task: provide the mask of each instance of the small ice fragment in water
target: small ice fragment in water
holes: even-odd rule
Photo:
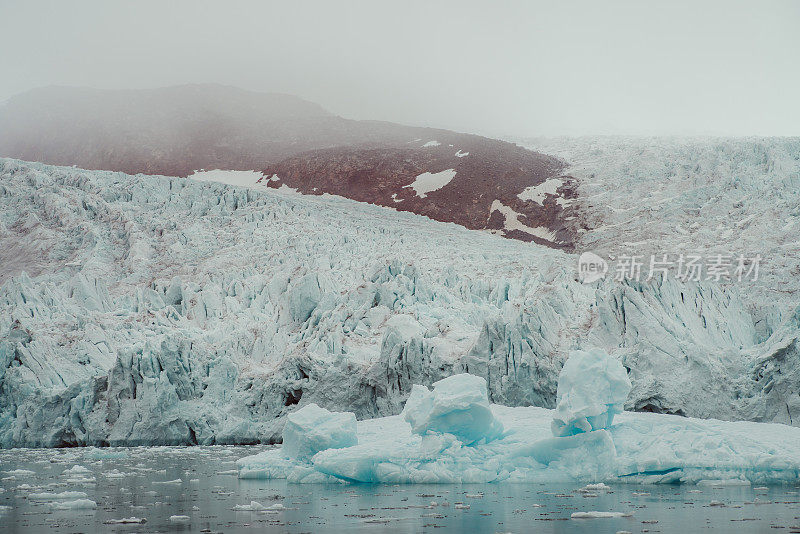
[[[736,479],[707,480],[701,480],[697,482],[697,486],[748,486],[751,484],[749,480],[740,479],[736,478]]]
[[[56,502],[51,505],[54,509],[63,510],[97,509],[97,505],[96,502],[88,499],[77,499],[61,502]]]
[[[571,519],[579,519],[602,518],[614,518],[629,517],[633,516],[633,512],[614,512],[592,511],[587,512],[576,512],[571,514]]]
[[[24,469],[17,469],[9,471],[4,471],[5,474],[9,475],[9,479],[10,477],[21,476],[32,476],[36,474],[33,471]]]
[[[233,511],[258,511],[266,509],[264,505],[256,501],[251,501],[250,504],[241,505],[237,505],[233,507]]]
[[[583,487],[578,490],[580,492],[594,492],[603,491],[607,492],[611,490],[609,486],[601,482],[602,483],[590,484]]]
[[[147,520],[144,518],[140,518],[133,516],[133,517],[117,519],[112,519],[104,521],[104,524],[144,524]]]
[[[83,475],[91,473],[90,469],[80,465],[76,465],[64,471],[63,471],[62,475]]]
[[[81,499],[86,499],[88,496],[85,492],[69,491],[58,493],[52,493],[48,492],[38,493],[32,493],[27,497],[31,500],[37,501],[58,500],[66,500],[70,499],[74,500]]]

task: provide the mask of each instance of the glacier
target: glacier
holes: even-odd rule
[[[779,137],[765,138],[585,136],[575,137],[516,139],[520,145],[561,158],[569,165],[565,172],[576,179],[580,209],[574,212],[572,223],[579,236],[579,249],[596,252],[606,258],[623,254],[660,255],[665,253],[740,254],[762,254],[762,266],[758,280],[750,283],[743,295],[749,313],[753,315],[759,339],[766,338],[798,304],[800,293],[800,137]]]
[[[330,196],[312,197],[176,178],[93,171],[0,158],[0,447],[45,447],[85,445],[222,444],[274,443],[280,441],[288,415],[312,403],[330,411],[351,411],[358,420],[358,436],[386,423],[412,432],[400,414],[415,385],[426,387],[453,375],[469,373],[485,380],[487,402],[504,431],[549,431],[549,409],[556,408],[558,376],[570,351],[599,347],[624,367],[632,385],[624,409],[702,418],[800,424],[800,309],[792,293],[760,302],[768,312],[756,313],[756,298],[767,290],[661,277],[642,282],[605,280],[583,285],[577,280],[576,255],[515,241],[410,214]],[[625,412],[614,418],[613,432],[644,432],[651,415]],[[772,271],[776,287],[793,288],[797,278],[789,269],[782,287]],[[686,419],[656,415],[666,426]],[[697,422],[714,432],[727,423]],[[484,443],[491,449],[510,437]],[[544,422],[525,422],[528,413]]]
[[[559,406],[556,410],[491,405],[492,419],[497,418],[504,431],[499,435],[493,425],[484,424],[482,437],[478,432],[470,410],[474,400],[483,401],[486,387],[481,378],[466,374],[455,375],[435,385],[445,398],[471,399],[466,403],[451,402],[438,404],[437,417],[451,424],[419,429],[416,418],[406,414],[419,412],[419,389],[413,389],[402,418],[397,416],[361,421],[350,446],[342,447],[338,436],[352,431],[340,415],[329,414],[329,422],[306,431],[317,441],[322,427],[333,447],[299,459],[285,445],[237,460],[240,479],[284,478],[293,482],[391,483],[600,482],[585,488],[604,489],[604,482],[727,484],[796,483],[800,478],[800,429],[778,424],[712,421],[659,414],[619,413],[617,424],[612,424],[618,397],[631,389],[620,364],[599,349],[572,352],[560,376],[558,388]],[[572,425],[564,423],[565,406],[578,408],[568,422],[583,420],[584,426],[568,433]],[[585,415],[599,412],[607,417],[590,419],[590,428]],[[287,424],[283,442],[289,441],[286,432],[297,432]]]

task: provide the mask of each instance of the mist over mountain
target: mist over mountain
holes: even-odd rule
[[[453,222],[472,229],[485,229],[508,237],[560,248],[573,247],[574,225],[566,222],[564,214],[574,196],[572,180],[563,174],[564,161],[495,139],[438,129],[407,126],[387,122],[350,120],[331,114],[318,105],[289,95],[251,92],[227,86],[204,84],[145,90],[106,90],[60,87],[37,89],[12,98],[0,111],[0,156],[92,169],[186,177],[199,169],[264,170],[272,187],[287,186],[308,194],[329,193],[425,215],[440,221]],[[545,191],[534,190],[546,182]],[[433,185],[420,185],[431,179]]]

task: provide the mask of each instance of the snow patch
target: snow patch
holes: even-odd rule
[[[442,144],[441,143],[435,140],[431,140],[422,145],[423,148],[440,146]]]
[[[448,169],[435,173],[426,172],[417,176],[414,182],[403,187],[405,188],[412,188],[420,198],[426,198],[427,194],[440,189],[447,185],[456,175],[455,169]]]
[[[301,195],[296,188],[293,188],[284,183],[279,187],[274,189],[276,191],[287,194],[296,195]]]
[[[556,242],[556,236],[554,232],[545,227],[530,227],[519,221],[520,214],[514,211],[511,207],[503,205],[501,201],[495,199],[490,208],[490,214],[497,210],[505,216],[504,228],[506,232],[511,231],[518,230],[533,236],[541,238],[552,242]]]
[[[547,195],[555,195],[558,188],[563,184],[563,180],[558,178],[551,178],[538,185],[525,188],[522,192],[517,195],[521,200],[534,202],[542,205]]]

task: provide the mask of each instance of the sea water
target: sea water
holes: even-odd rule
[[[607,489],[582,489],[580,484],[382,485],[350,484],[292,484],[282,480],[239,480],[234,461],[266,447],[209,447],[167,447],[0,450],[0,531],[9,533],[48,532],[274,532],[577,532],[596,533],[625,531],[636,532],[800,532],[800,488],[794,485],[760,487],[736,486],[652,485],[611,484]],[[576,512],[620,512],[624,517],[572,519]],[[136,523],[118,523],[122,519],[145,521]]]

